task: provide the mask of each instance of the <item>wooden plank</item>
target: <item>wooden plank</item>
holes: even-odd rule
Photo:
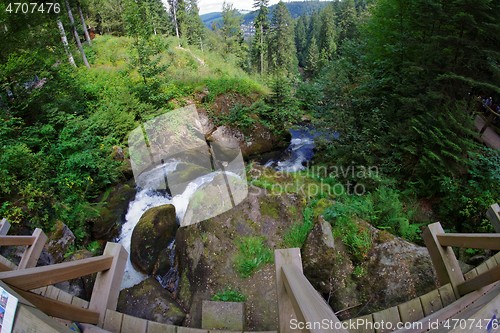
[[[7,235],[11,225],[10,224],[7,219],[3,218],[0,222],[0,236],[2,236]]]
[[[99,312],[91,311],[56,300],[47,298],[39,295],[16,288],[12,288],[15,292],[23,297],[47,315],[56,317],[72,321],[89,323],[94,324],[98,322],[99,318]]]
[[[47,287],[43,287],[39,288],[31,290],[31,292],[35,293],[42,296],[45,296],[46,290],[47,292]]]
[[[471,279],[466,281],[458,286],[458,290],[460,295],[464,295],[479,289],[497,281],[500,280],[500,266],[497,266],[492,269],[488,271],[482,273],[475,277]]]
[[[182,327],[177,327],[177,333],[208,333],[208,330],[198,329],[194,328]]]
[[[479,327],[476,323],[481,323],[486,325],[486,320],[494,320],[495,317],[497,321],[493,323],[498,327],[498,310],[500,307],[500,292],[494,299],[484,306],[475,314],[467,319],[468,323],[472,327],[467,327],[467,330],[465,330],[458,328],[451,331],[451,333],[465,332],[478,333],[491,332],[495,332],[499,331],[498,329],[488,330],[484,327]],[[471,323],[474,323],[472,326]]]
[[[106,255],[101,256],[46,266],[30,268],[8,272],[4,272],[0,273],[0,279],[9,284],[23,290],[29,290],[77,278],[86,275],[108,269],[113,261],[113,257]]]
[[[70,294],[62,290],[61,289],[57,298],[57,300],[67,304],[72,304],[73,295]]]
[[[433,313],[443,308],[443,306],[440,295],[438,290],[434,290],[420,297],[421,302],[425,317],[426,316],[428,316]]]
[[[491,257],[484,262],[486,266],[488,269],[488,270],[492,269],[497,266],[497,264],[496,260],[493,256]]]
[[[176,333],[176,326],[172,325],[164,324],[156,322],[150,321],[148,321],[147,329],[147,333]]]
[[[438,289],[441,299],[443,307],[447,306],[451,304],[455,301],[456,301],[456,298],[454,294],[452,286],[450,284],[446,284],[448,285],[443,286]]]
[[[427,248],[431,257],[432,262],[438,276],[439,281],[441,285],[445,285],[451,282],[456,298],[459,294],[456,286],[464,281],[464,279],[459,265],[452,248],[450,247],[444,247],[440,245],[437,236],[439,234],[444,234],[444,231],[440,223],[429,224],[422,235]]]
[[[468,280],[478,275],[477,270],[478,269],[474,268],[473,269],[466,273],[464,275],[465,280]]]
[[[500,285],[496,287],[492,285],[480,291],[473,292],[461,298],[457,301],[446,307],[430,315],[425,317],[414,324],[411,329],[400,329],[395,331],[395,333],[421,333],[429,331],[429,323],[433,323],[437,322],[441,323],[446,320],[455,316],[471,306],[487,293],[490,292],[496,292],[500,291]]]
[[[104,251],[104,255],[111,256],[112,260],[109,270],[97,274],[89,306],[89,310],[94,310],[101,313],[100,321],[99,324],[102,325],[106,309],[115,310],[117,305],[120,288],[126,264],[128,258],[128,254],[121,244],[113,243],[108,242]]]
[[[121,331],[123,333],[146,333],[147,325],[147,321],[143,319],[124,314],[123,317]]]
[[[485,249],[496,250],[500,250],[500,234],[478,234],[456,233],[447,233],[445,234],[438,234],[437,236],[439,243],[443,246],[451,246],[463,248]]]
[[[0,272],[2,272],[11,271],[12,269],[11,267],[1,262],[0,263]]]
[[[281,269],[283,265],[295,265],[302,273],[302,264],[300,252],[298,248],[291,249],[275,250],[274,254],[275,258],[276,286],[277,290],[278,310],[278,331],[281,333],[289,333],[293,332],[290,326],[290,320],[297,320],[290,297],[287,293],[283,279],[282,271]]]
[[[60,289],[57,288],[53,286],[47,286],[47,288],[46,292],[45,297],[52,299],[57,300],[58,294],[59,296]]]
[[[385,310],[379,312],[373,313],[373,321],[376,323],[382,323],[383,320],[385,323],[389,322],[393,324],[393,330],[395,326],[396,328],[397,323],[401,322],[398,307],[392,307]],[[385,326],[376,327],[379,328],[374,331],[377,333],[384,333],[393,331],[388,328],[389,325],[383,325]]]
[[[296,265],[290,264],[286,264],[281,267],[283,274],[283,282],[294,308],[297,318],[300,321],[312,323],[318,323],[324,320],[328,320],[334,328],[337,323],[340,324],[340,320],[335,315],[332,309],[314,288]],[[313,328],[309,331],[313,333],[325,332],[325,330],[320,328]],[[344,329],[334,329],[329,332],[348,332]]]
[[[88,308],[89,302],[80,298],[79,298],[75,296],[72,300],[71,303],[72,304],[79,307],[86,309]]]
[[[123,318],[123,314],[112,310],[107,310],[105,316],[103,327],[103,329],[104,329],[113,333],[120,333],[121,331],[122,322]]]
[[[424,313],[420,299],[421,298],[416,298],[402,304],[398,305],[399,315],[400,313],[401,322],[405,323],[408,322],[416,322],[424,317]]]
[[[20,261],[19,265],[19,269],[35,267],[37,263],[46,242],[48,238],[45,234],[41,229],[37,228],[33,233],[33,237],[35,237],[35,239],[32,244],[32,245],[27,248]]]
[[[491,205],[486,214],[487,217],[490,221],[494,228],[497,233],[500,233],[500,207],[498,203]]]
[[[26,246],[31,245],[35,241],[35,237],[31,236],[0,236],[0,246]]]
[[[489,269],[486,264],[484,261],[482,264],[480,264],[477,268],[476,266],[476,270],[479,276],[480,273],[481,274],[485,273],[490,270]]]
[[[75,333],[63,325],[58,323],[49,317],[38,309],[28,306],[24,304],[19,304],[16,312],[14,324],[13,332],[45,333]]]
[[[4,266],[8,267],[9,269],[5,270],[7,271],[12,270],[16,270],[17,269],[17,265],[16,265],[12,262],[6,258],[0,255],[0,263]]]
[[[375,331],[373,323],[373,317],[372,313],[367,315],[345,321],[345,322],[348,328],[349,326],[349,331],[353,333],[375,333]],[[353,330],[350,329],[352,323]]]

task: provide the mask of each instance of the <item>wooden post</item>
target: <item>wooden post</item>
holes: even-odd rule
[[[7,235],[7,234],[9,230],[11,225],[10,224],[7,219],[3,218],[0,223],[0,236],[2,236]]]
[[[423,231],[423,238],[430,255],[434,267],[438,276],[439,281],[442,286],[451,282],[456,298],[461,297],[456,286],[464,282],[464,278],[452,248],[450,247],[443,247],[439,242],[437,235],[445,233],[440,223],[431,224]]]
[[[21,259],[19,264],[18,269],[21,269],[35,267],[37,263],[46,242],[48,238],[45,234],[41,229],[37,228],[33,233],[33,236],[35,239],[32,244],[26,249]]]
[[[109,270],[98,273],[94,286],[89,306],[89,310],[93,310],[100,313],[99,324],[102,327],[105,315],[107,309],[115,310],[117,305],[120,288],[124,272],[128,254],[121,244],[113,243],[108,242],[104,251],[104,255],[113,256],[113,260],[109,269]]]
[[[486,214],[487,217],[490,221],[494,228],[497,233],[500,233],[500,207],[498,203],[491,205]]]
[[[283,277],[282,268],[285,265],[293,265],[302,273],[303,271],[300,250],[299,248],[293,248],[291,249],[275,250],[276,285],[277,289],[278,309],[278,313],[279,327],[278,332],[283,333],[287,333],[294,332],[289,324],[292,319],[297,319],[290,296],[287,293]]]

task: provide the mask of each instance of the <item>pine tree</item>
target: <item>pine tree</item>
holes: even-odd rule
[[[294,40],[294,28],[293,21],[285,4],[281,0],[274,11],[271,24],[269,43],[269,64],[270,70],[274,73],[280,72],[285,74],[296,73],[298,62],[296,57],[297,53]]]
[[[269,0],[255,0],[253,8],[258,9],[258,13],[256,17],[254,22],[255,32],[254,41],[252,47],[252,51],[255,57],[253,62],[258,64],[258,69],[260,74],[263,75],[265,71],[265,61],[267,50],[266,40],[269,27],[268,16],[269,11],[268,7],[269,3]]]
[[[304,15],[299,18],[295,27],[295,43],[297,50],[299,66],[304,67],[306,62],[307,52],[307,35],[308,25],[307,16]]]
[[[244,40],[243,38],[243,34],[241,30],[241,24],[242,20],[241,16],[238,11],[234,8],[232,4],[224,2],[223,5],[223,11],[222,15],[223,19],[223,25],[219,31],[223,39],[223,53],[226,55],[234,55],[238,58],[243,59],[243,44]]]
[[[318,47],[316,40],[317,39],[313,36],[309,45],[307,52],[306,62],[306,66],[305,68],[308,75],[313,76],[316,74],[319,68],[320,64],[320,55]]]
[[[332,5],[329,4],[323,11],[321,14],[321,19],[322,23],[320,31],[320,37],[319,42],[320,54],[323,61],[327,62],[332,60],[335,54],[337,48],[336,41],[337,36],[336,32],[335,21],[335,13]]]
[[[199,45],[201,50],[203,48],[203,40],[205,37],[205,28],[199,14],[198,0],[187,0],[186,7],[186,37],[188,41],[191,45]]]

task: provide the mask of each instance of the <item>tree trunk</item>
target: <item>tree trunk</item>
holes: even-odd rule
[[[68,15],[73,32],[73,34],[79,50],[82,56],[84,63],[87,68],[90,68],[90,66],[87,59],[81,43],[79,37],[75,24],[74,18],[72,14],[71,8],[68,0],[65,0],[66,8],[67,6]]]
[[[57,24],[61,35],[61,39],[64,46],[65,51],[68,57],[68,59],[71,65],[75,67],[77,67],[72,54],[69,48],[68,42],[64,28],[62,23],[60,19],[57,19]]]
[[[179,47],[181,46],[180,43],[180,36],[178,24],[177,20],[176,5],[174,2],[172,5],[173,7],[174,21],[176,32],[177,37],[179,42]]]
[[[91,39],[88,30],[82,11],[81,7],[79,2],[78,1],[77,6],[78,10],[82,25],[84,32],[85,38],[89,45],[91,45]]]

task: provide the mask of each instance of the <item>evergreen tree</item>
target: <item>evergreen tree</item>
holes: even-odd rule
[[[186,15],[186,37],[188,41],[191,45],[199,45],[201,50],[203,48],[203,40],[205,36],[205,28],[199,14],[198,0],[187,0]]]
[[[295,28],[295,43],[297,51],[299,66],[305,67],[306,59],[307,55],[308,25],[307,15],[302,15],[297,21]]]
[[[335,14],[334,10],[333,5],[329,4],[323,11],[321,14],[321,20],[322,22],[320,30],[320,34],[319,45],[321,58],[324,62],[331,61],[335,54],[337,48],[336,41],[336,37]]]
[[[244,59],[244,50],[243,45],[244,43],[243,34],[241,30],[241,24],[242,20],[241,16],[238,11],[234,8],[232,4],[224,2],[223,5],[223,11],[222,15],[223,19],[223,25],[219,31],[222,37],[223,41],[223,52],[226,56],[233,55],[240,59]]]
[[[265,60],[267,51],[267,47],[266,42],[269,25],[268,18],[269,9],[268,8],[269,0],[254,0],[254,8],[258,9],[258,13],[255,19],[254,24],[255,30],[255,34],[252,47],[252,52],[254,56],[253,62],[258,64],[258,70],[261,75],[263,75],[265,71]]]
[[[319,68],[320,64],[320,55],[318,47],[316,40],[317,39],[313,36],[309,45],[307,52],[306,64],[305,68],[308,75],[313,76],[316,74]]]
[[[281,1],[280,1],[273,13],[268,49],[269,49],[269,66],[271,71],[275,73],[281,72],[282,73],[287,74],[296,73],[298,62],[296,57],[297,53],[294,40],[294,27],[292,19],[285,4]]]

